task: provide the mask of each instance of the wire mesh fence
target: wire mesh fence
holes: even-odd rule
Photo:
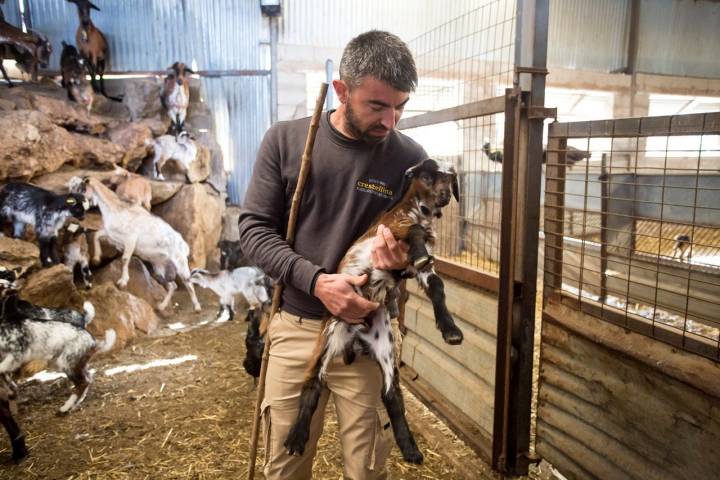
[[[720,361],[720,113],[701,114],[558,124],[551,125],[547,155],[545,193],[545,285],[548,292],[559,293],[563,301],[598,317]],[[590,157],[577,160],[577,151],[590,153]]]
[[[493,109],[480,105],[486,100],[501,97],[513,81],[516,4],[515,0],[492,0],[482,2],[477,8],[429,31],[409,42],[419,72],[419,86],[404,117],[422,116],[423,120],[410,127],[398,126],[424,146],[431,158],[453,162],[459,174],[461,182],[460,203],[447,209],[437,228],[436,255],[463,265],[494,274],[498,274],[500,222],[501,174],[504,115],[504,103],[495,101]]]

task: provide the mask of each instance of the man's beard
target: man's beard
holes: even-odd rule
[[[383,126],[379,124],[371,126],[365,130],[361,129],[358,121],[353,111],[349,101],[345,105],[345,127],[354,137],[368,144],[376,144],[382,142],[387,136],[381,137],[370,135],[370,130]]]

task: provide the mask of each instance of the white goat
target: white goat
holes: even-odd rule
[[[171,160],[175,160],[187,177],[188,169],[197,156],[197,147],[187,131],[183,131],[178,134],[177,138],[172,135],[163,135],[151,141],[147,140],[146,145],[152,146],[154,151],[153,164],[153,172],[156,178],[163,180],[162,169],[167,161]]]
[[[190,282],[190,270],[188,264],[189,247],[180,234],[160,218],[150,213],[138,205],[129,205],[118,198],[116,194],[96,179],[84,178],[85,193],[99,207],[102,214],[103,226],[95,237],[94,246],[94,261],[99,262],[101,250],[99,239],[103,235],[117,248],[123,252],[122,257],[123,262],[121,278],[116,282],[120,288],[125,288],[129,279],[128,264],[133,254],[150,263],[157,278],[168,290],[167,295],[157,307],[164,311],[177,287],[175,279],[178,275],[190,294],[195,311],[201,311],[201,306],[197,299],[193,286]]]
[[[242,294],[249,306],[249,310],[260,309],[269,301],[268,287],[270,283],[268,277],[257,267],[241,267],[231,271],[225,270],[215,273],[202,269],[194,269],[191,273],[190,282],[211,290],[218,295],[220,302],[220,309],[216,320],[220,322],[234,319],[234,295]],[[227,311],[228,317],[223,317]]]

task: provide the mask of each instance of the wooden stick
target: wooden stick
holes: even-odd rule
[[[300,202],[302,197],[306,180],[310,170],[311,156],[328,87],[328,83],[322,83],[319,95],[317,99],[306,141],[304,152],[302,156],[297,184],[293,195],[289,217],[286,239],[291,248],[295,237],[295,230]],[[272,304],[265,334],[265,341],[263,353],[255,407],[255,413],[249,455],[248,480],[253,480],[255,471],[261,412],[261,407],[264,396],[265,384],[270,347],[270,338],[267,334],[271,322],[279,308],[283,287],[279,282],[274,289]]]

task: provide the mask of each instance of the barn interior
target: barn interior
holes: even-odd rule
[[[238,220],[264,134],[273,124],[312,116],[323,83],[331,84],[322,109],[335,110],[340,102],[332,87],[346,43],[371,28],[390,31],[406,42],[415,59],[419,80],[396,129],[419,143],[431,158],[451,164],[457,173],[461,193],[437,222],[433,266],[444,281],[447,307],[464,334],[462,346],[447,345],[436,331],[434,307],[421,286],[409,278],[401,309],[403,341],[396,353],[408,420],[426,460],[413,466],[394,447],[387,464],[390,478],[679,479],[715,478],[720,470],[720,65],[720,2],[713,0],[345,0],[125,0],[0,0],[0,215],[0,380],[0,418],[5,407],[24,435],[24,452],[0,429],[0,478],[235,478],[262,477],[263,441],[256,457],[250,448],[260,376],[243,366],[255,321],[269,314],[274,284],[241,254]],[[40,309],[36,316],[63,315],[82,323],[73,330],[79,342],[91,337],[98,352],[84,367],[92,383],[86,395],[72,399],[73,380],[42,358],[11,364],[14,326],[9,304],[16,298]],[[341,437],[334,409],[328,407],[312,478],[343,478]],[[12,202],[15,190],[46,205],[60,197],[72,213],[51,238],[24,218],[35,215],[25,200]],[[236,269],[257,277],[268,300],[259,303],[237,291],[230,305],[217,290]],[[83,19],[89,16],[106,43],[101,61],[84,53]],[[143,236],[169,241],[158,248],[140,246]],[[158,264],[161,252],[173,258],[172,272]]]

